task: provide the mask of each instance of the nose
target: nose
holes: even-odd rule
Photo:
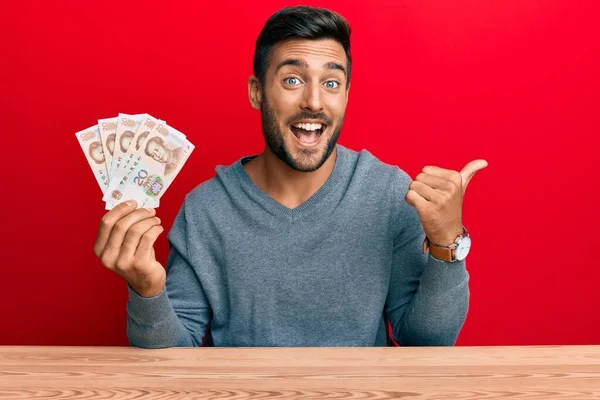
[[[323,103],[321,89],[321,85],[317,83],[311,83],[307,85],[305,90],[303,94],[302,102],[301,106],[304,111],[315,113],[323,110]]]

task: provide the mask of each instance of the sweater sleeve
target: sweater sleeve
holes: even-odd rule
[[[394,238],[392,267],[389,291],[386,301],[386,314],[392,326],[394,338],[400,345],[411,346],[449,346],[454,345],[465,320],[468,309],[469,299],[468,274],[465,261],[449,262],[438,260],[428,253],[422,254],[422,245],[425,234],[416,209],[407,203],[405,198],[411,179],[409,175],[398,168],[398,175],[394,181],[395,201],[400,202],[393,225]]]
[[[210,308],[203,289],[189,259],[188,228],[184,203],[176,218],[168,237],[170,250],[166,268],[167,276],[165,289],[156,296],[148,298],[142,297],[129,286],[129,292],[127,330],[128,337],[132,346],[147,348],[159,348],[179,346],[193,347],[201,345],[210,319]],[[196,247],[202,247],[200,242]]]

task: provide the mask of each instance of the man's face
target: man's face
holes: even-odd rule
[[[166,146],[162,140],[151,140],[147,146],[147,151],[153,159],[159,162],[163,163],[167,163],[170,158],[170,154],[169,150]]]
[[[340,134],[346,108],[348,91],[346,82],[347,60],[343,47],[332,39],[316,40],[291,39],[280,43],[273,47],[262,93],[261,114],[263,133],[268,147],[280,159],[297,171],[310,172],[320,168],[334,149]]]

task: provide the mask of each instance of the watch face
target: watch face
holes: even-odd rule
[[[464,260],[468,254],[471,246],[471,240],[469,236],[464,236],[461,240],[456,250],[456,256],[457,260]]]

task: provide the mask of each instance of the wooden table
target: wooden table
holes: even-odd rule
[[[600,346],[554,346],[510,347],[334,348],[178,348],[154,350],[118,347],[0,347],[0,399],[136,399],[140,398],[163,399],[263,399],[267,398],[334,399],[499,399],[600,399]]]

